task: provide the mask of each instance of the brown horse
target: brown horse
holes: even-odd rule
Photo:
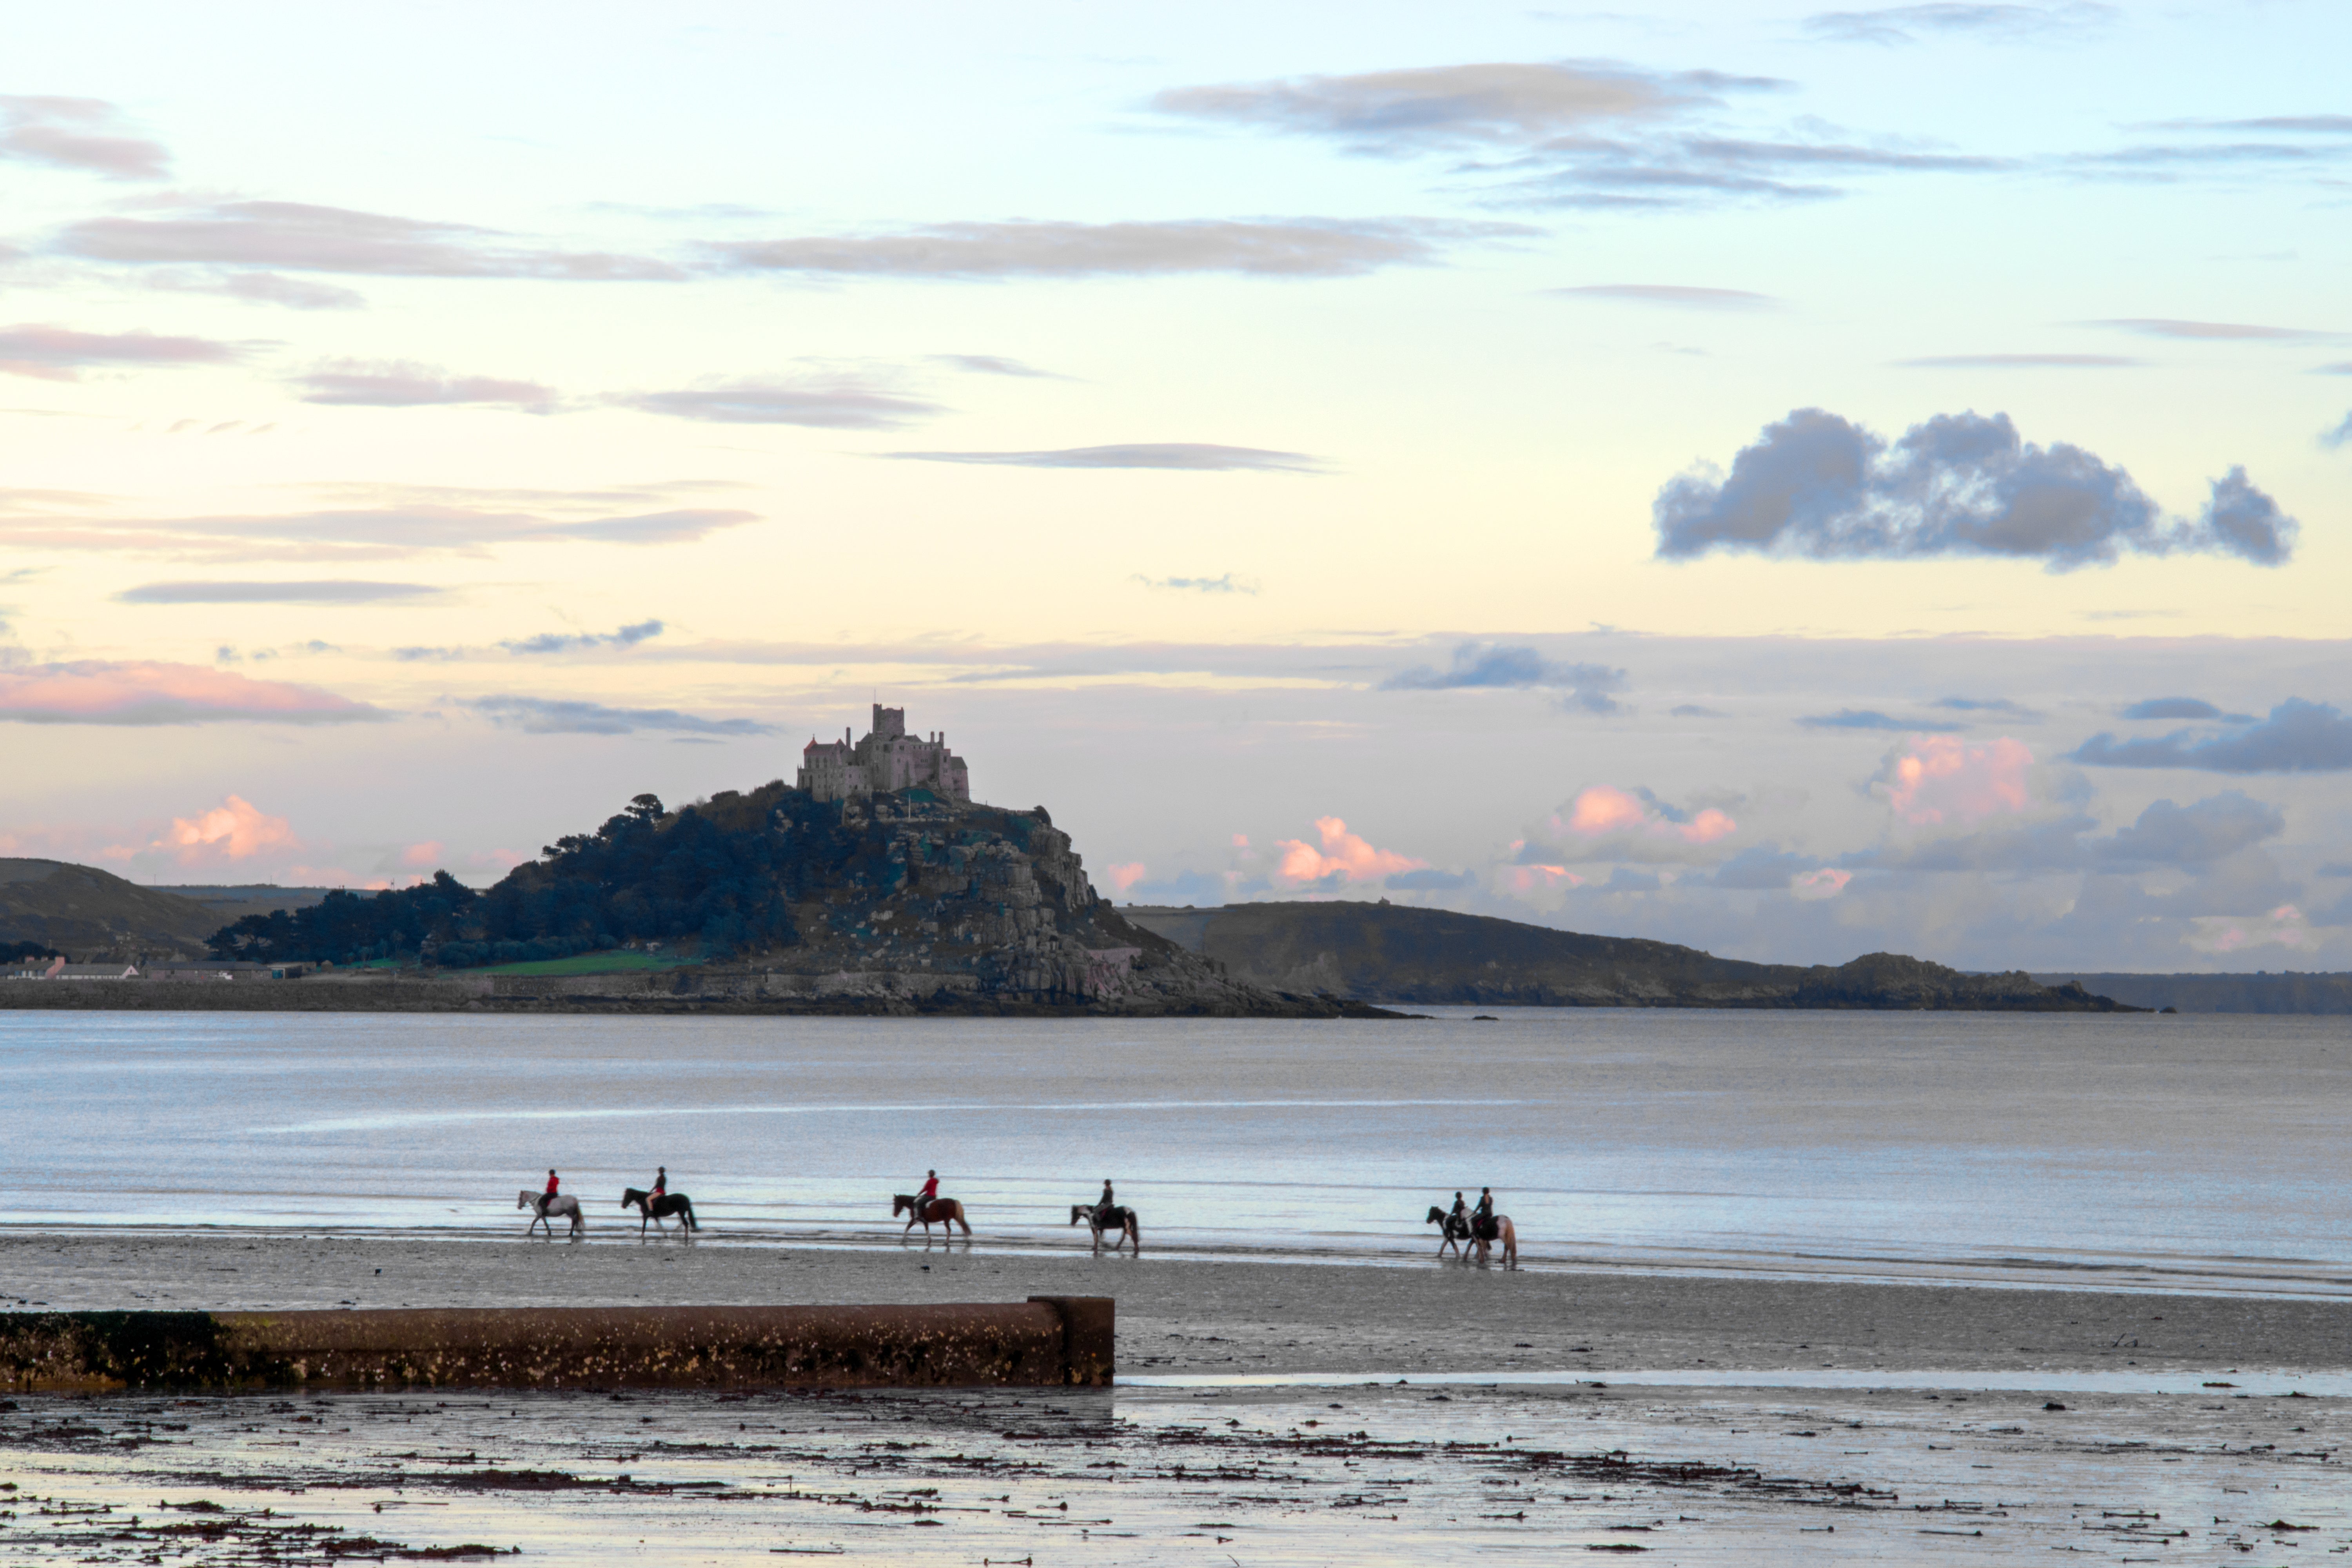
[[[893,1218],[904,1212],[910,1216],[902,1233],[909,1232],[918,1222],[923,1225],[928,1243],[931,1224],[940,1224],[950,1238],[956,1226],[961,1225],[967,1238],[971,1233],[960,1200],[950,1198],[935,1198],[927,1203],[916,1194],[893,1194]]]
[[[1093,1205],[1074,1205],[1071,1208],[1070,1225],[1089,1224],[1093,1237],[1093,1250],[1098,1255],[1102,1235],[1117,1232],[1119,1238],[1114,1244],[1115,1254],[1132,1240],[1135,1256],[1140,1257],[1139,1220],[1133,1209],[1115,1205],[1107,1212]]]
[[[666,1194],[658,1197],[632,1186],[625,1189],[621,1200],[623,1208],[636,1206],[641,1213],[641,1239],[649,1222],[658,1230],[664,1217],[679,1216],[688,1233],[699,1229],[690,1200],[684,1193]]]
[[[1493,1217],[1494,1236],[1476,1235],[1475,1226],[1471,1244],[1476,1250],[1476,1261],[1483,1266],[1487,1262],[1490,1245],[1498,1241],[1502,1248],[1504,1268],[1515,1269],[1517,1266],[1517,1248],[1515,1226],[1507,1215],[1497,1215]]]

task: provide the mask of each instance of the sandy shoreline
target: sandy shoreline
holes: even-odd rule
[[[1122,1376],[1492,1373],[1497,1385],[635,1394],[597,1396],[435,1390],[372,1394],[21,1396],[0,1402],[1,1561],[152,1559],[326,1568],[352,1557],[520,1550],[556,1568],[625,1560],[751,1564],[797,1553],[903,1564],[1411,1562],[1436,1564],[1639,1550],[1653,1563],[1915,1561],[1958,1552],[1978,1565],[2043,1563],[2061,1551],[2112,1561],[2278,1561],[2352,1550],[2342,1397],[2201,1385],[2220,1369],[2341,1371],[2352,1343],[2352,1302],[1560,1270],[1536,1272],[1041,1254],[298,1237],[232,1233],[0,1235],[0,1309],[999,1300],[1055,1292],[1115,1296]],[[1964,1369],[2039,1377],[2189,1373],[2164,1392],[2046,1392],[1967,1381]],[[1620,1368],[1731,1373],[1731,1386],[1662,1388],[1612,1382]],[[1809,1391],[1787,1380],[1828,1366],[1885,1372],[1885,1384]],[[1581,1376],[1570,1386],[1511,1385],[1513,1372]],[[1906,1389],[1905,1368],[1960,1374]]]
[[[1119,1258],[920,1248],[864,1251],[656,1243],[616,1245],[204,1234],[38,1236],[0,1235],[0,1310],[236,1309],[432,1306],[930,1302],[1020,1300],[1031,1294],[1101,1294],[1118,1299],[1120,1372],[1238,1373],[1828,1368],[2156,1371],[2227,1366],[2340,1370],[2352,1356],[2352,1301],[1587,1272]]]

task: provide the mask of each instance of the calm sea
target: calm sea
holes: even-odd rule
[[[719,1244],[896,1245],[888,1199],[936,1166],[989,1248],[1083,1246],[1063,1221],[1113,1177],[1155,1251],[1402,1262],[1434,1250],[1426,1208],[1492,1184],[1531,1263],[2352,1295],[2352,1034],[2344,1019],[1509,1010],[1496,1023],[1067,1022],[0,1013],[0,1226],[232,1226],[511,1237],[526,1225],[513,1200],[553,1166],[590,1207],[593,1245],[622,1240],[616,1196],[666,1163]]]

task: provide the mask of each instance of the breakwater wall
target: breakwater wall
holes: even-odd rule
[[[1196,1003],[1150,995],[1083,998],[1067,994],[982,989],[971,976],[919,971],[765,972],[681,969],[672,971],[576,976],[466,975],[386,979],[338,975],[217,983],[123,981],[0,981],[0,1010],[342,1012],[650,1015],[688,1014],[873,1016],[1221,1016],[1392,1018],[1400,1016],[1349,999],[1272,994]]]
[[[1114,1375],[1115,1303],[1108,1297],[1034,1297],[1022,1303],[848,1306],[447,1309],[263,1312],[96,1311],[0,1313],[0,1389],[21,1393],[100,1393],[128,1389],[251,1390],[274,1389],[374,1390],[407,1387],[580,1390],[638,1387],[748,1389],[805,1386],[1108,1386]]]

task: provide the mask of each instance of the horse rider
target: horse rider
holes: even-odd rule
[[[648,1195],[651,1200],[657,1201],[666,1195],[666,1166],[657,1167],[657,1173]]]
[[[1109,1178],[1106,1178],[1101,1196],[1096,1207],[1096,1212],[1098,1227],[1109,1229],[1116,1206],[1112,1183]]]
[[[1469,1222],[1464,1194],[1457,1190],[1449,1218],[1448,1230],[1452,1229],[1458,1226],[1464,1234],[1467,1234]]]
[[[559,1194],[560,1182],[556,1171],[550,1168],[544,1194],[545,1201],[551,1202]]]
[[[1494,1199],[1490,1188],[1482,1187],[1482,1196],[1472,1215],[1474,1234],[1482,1239],[1493,1240],[1496,1233],[1494,1217]]]
[[[930,1205],[938,1200],[939,1179],[935,1170],[928,1170],[926,1179],[917,1194],[918,1215],[928,1215]]]

